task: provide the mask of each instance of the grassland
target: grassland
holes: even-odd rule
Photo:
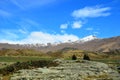
[[[33,60],[31,61],[40,60],[49,60],[53,59],[49,57],[45,57],[33,56],[0,56],[0,62],[22,62],[29,61]]]
[[[91,52],[87,51],[79,50],[67,50],[51,52],[43,53],[42,52],[28,49],[22,50],[15,50],[5,49],[7,50],[0,51],[0,68],[2,68],[14,63],[19,62],[35,61],[40,60],[52,60],[58,58],[71,59],[72,55],[76,55],[78,59],[83,59],[84,52],[85,53],[87,53],[92,61],[94,61],[103,62],[108,64],[112,67],[116,66],[120,66],[120,55],[112,55],[100,53]]]

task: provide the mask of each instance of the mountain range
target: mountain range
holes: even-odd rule
[[[109,38],[105,38],[101,39],[96,37],[96,36],[95,36],[92,35],[88,36],[77,41],[73,42],[69,41],[65,43],[54,43],[56,44],[48,43],[47,45],[41,44],[22,44],[24,45],[18,44],[14,44],[4,43],[0,43],[0,49],[32,49],[39,50],[43,52],[54,51],[65,49],[65,48],[67,49],[71,48],[69,49],[77,49],[89,51],[105,52],[108,52],[112,50],[120,50],[120,36],[113,37]]]

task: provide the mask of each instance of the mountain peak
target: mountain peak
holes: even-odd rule
[[[83,38],[82,38],[76,42],[85,42],[93,40],[98,39],[97,37],[93,35],[88,35],[90,36],[87,36]]]

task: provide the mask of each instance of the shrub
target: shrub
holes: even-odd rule
[[[76,60],[77,58],[74,54],[72,57],[72,60]]]
[[[39,60],[37,61],[33,61],[21,62],[17,62],[6,67],[0,69],[0,74],[7,75],[15,72],[16,71],[20,70],[21,69],[31,69],[31,67],[35,68],[44,67],[50,67],[59,65],[59,64],[52,61],[43,60]]]
[[[84,54],[83,59],[84,60],[90,60],[89,56],[87,55],[89,54]]]

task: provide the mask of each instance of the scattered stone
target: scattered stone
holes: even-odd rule
[[[41,68],[25,70],[20,70],[12,75],[10,80],[120,80],[120,76],[118,72],[110,68],[109,67],[107,64],[98,62],[91,61],[79,60],[75,61],[77,60],[64,60],[56,59],[58,60],[54,60],[54,62],[58,62],[60,64],[56,67],[42,68]]]

